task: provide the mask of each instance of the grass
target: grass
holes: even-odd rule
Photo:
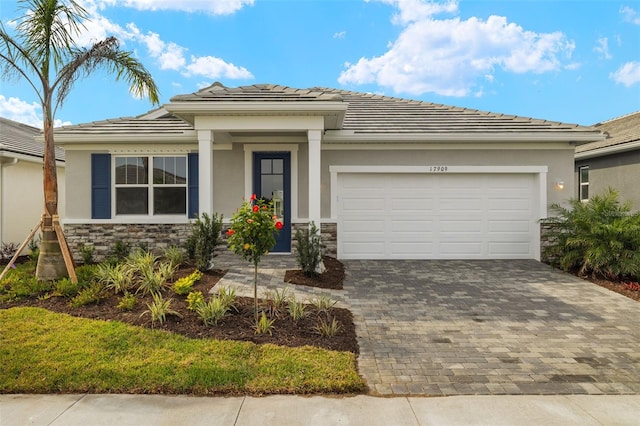
[[[289,348],[266,344],[260,345],[245,342],[192,339],[161,331],[141,328],[114,321],[109,322],[80,318],[36,308],[21,307],[0,310],[0,393],[157,393],[205,395],[214,394],[355,393],[364,390],[364,385],[355,368],[355,354],[331,351],[311,347]]]

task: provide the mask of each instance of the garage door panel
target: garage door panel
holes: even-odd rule
[[[341,258],[394,259],[449,259],[534,258],[534,238],[537,238],[536,198],[537,190],[533,174],[489,174],[341,173],[338,177],[339,194],[338,213],[338,253]]]

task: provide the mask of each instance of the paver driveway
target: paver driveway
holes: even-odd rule
[[[354,314],[360,347],[359,369],[374,394],[390,395],[395,394],[445,395],[464,394],[640,394],[640,303],[534,261],[344,261],[347,271],[344,295]]]

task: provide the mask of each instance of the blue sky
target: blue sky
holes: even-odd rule
[[[151,71],[161,91],[162,104],[176,94],[191,93],[216,81],[231,87],[250,84],[272,83],[301,88],[321,86],[388,95],[494,112],[589,125],[640,110],[640,0],[572,1],[465,0],[455,1],[390,0],[78,0],[93,16],[77,43],[85,44],[114,34]],[[153,108],[147,100],[132,98],[124,82],[116,82],[113,76],[101,73],[79,82],[56,117],[59,124],[75,124],[110,118],[139,115]],[[0,116],[41,127],[41,112],[32,88],[18,81],[2,81],[0,88]],[[18,13],[16,1],[0,0],[0,18],[9,32]]]

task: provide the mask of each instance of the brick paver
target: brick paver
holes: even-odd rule
[[[546,394],[640,394],[640,306],[637,302],[532,260],[448,261],[344,261],[347,277],[342,291],[294,287],[299,300],[321,293],[328,294],[353,311],[360,350],[358,367],[372,394],[391,395]],[[283,288],[284,270],[297,268],[292,256],[269,256],[261,263],[259,283],[263,288]],[[238,294],[252,291],[252,268],[230,255],[219,256],[217,267],[230,269],[221,284],[238,286]]]

